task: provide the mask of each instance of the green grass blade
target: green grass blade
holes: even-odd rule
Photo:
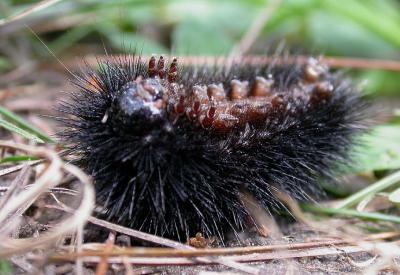
[[[353,206],[361,201],[367,197],[371,196],[386,189],[390,187],[394,187],[396,184],[400,183],[400,171],[398,171],[386,177],[367,187],[354,194],[343,200],[340,204],[335,207],[337,209],[342,209],[347,208]]]
[[[39,142],[56,143],[54,140],[39,130],[33,127],[27,122],[15,114],[0,106],[0,113],[3,117],[4,118],[11,122],[15,124],[15,125],[12,124],[3,120],[3,122],[9,123],[7,124],[9,125],[13,125],[13,130],[8,128],[7,129],[12,131],[15,130],[19,131],[19,134],[25,136],[23,135],[27,133],[31,136],[35,136]],[[6,128],[7,126],[1,125]],[[31,137],[28,139],[32,139]]]
[[[44,143],[44,141],[35,135],[32,134],[7,121],[0,119],[0,126],[8,130],[16,133],[30,140],[33,140],[40,143]]]
[[[13,163],[17,162],[26,161],[37,160],[38,158],[33,156],[19,155],[15,156],[12,156],[6,157],[0,160],[0,164],[9,163]]]
[[[375,212],[361,212],[356,210],[350,209],[340,209],[324,207],[306,204],[302,204],[302,209],[308,212],[325,214],[330,215],[337,215],[351,217],[356,217],[362,219],[377,221],[385,221],[400,224],[400,217],[391,215],[383,214]]]

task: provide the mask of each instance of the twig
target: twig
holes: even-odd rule
[[[213,248],[189,250],[164,248],[125,248],[117,247],[111,251],[104,251],[104,245],[98,246],[96,250],[88,249],[81,253],[72,253],[55,255],[51,256],[51,259],[56,260],[60,257],[64,259],[70,257],[70,261],[79,257],[86,257],[90,256],[103,257],[108,256],[112,257],[121,256],[138,257],[136,258],[147,257],[145,258],[154,257],[188,257],[211,256],[221,256],[244,255],[256,253],[268,253],[280,251],[299,250],[327,247],[335,245],[356,244],[356,242],[352,243],[348,241],[336,239],[330,239],[328,240],[311,242],[278,244],[265,246],[230,247],[228,248]],[[367,242],[391,238],[400,236],[400,232],[387,232],[384,234],[379,234],[370,236],[363,241]]]
[[[133,237],[137,239],[144,240],[148,242],[157,244],[163,246],[167,246],[176,249],[195,251],[196,248],[174,241],[146,233],[128,228],[118,225],[93,217],[89,217],[88,220],[91,223],[101,226],[110,230],[114,231]],[[195,262],[200,262],[211,263],[215,262],[250,274],[259,274],[259,269],[255,268],[241,264],[226,259],[212,258],[208,258],[200,257],[193,260]],[[72,210],[68,208],[49,205],[45,207],[50,208],[57,209],[68,212]]]
[[[263,246],[234,247],[228,248],[211,248],[191,250],[185,250],[181,249],[177,250],[168,248],[126,248],[118,247],[111,251],[104,251],[104,246],[94,251],[90,250],[86,250],[81,253],[71,253],[55,255],[49,257],[53,260],[70,257],[71,260],[81,257],[96,256],[101,257],[110,256],[108,257],[125,256],[140,258],[145,257],[152,257],[156,258],[161,257],[189,257],[212,256],[222,256],[243,255],[255,253],[267,253],[281,251],[304,249],[308,249],[320,247],[345,244],[346,242],[342,240],[328,240],[328,241],[297,243],[282,244]]]
[[[375,59],[355,58],[345,57],[323,56],[318,60],[322,63],[334,68],[372,69],[400,72],[400,61],[392,60]],[[240,61],[241,64],[264,65],[273,62],[279,65],[305,64],[309,61],[309,56],[301,55],[297,55],[282,57],[259,55],[245,55]],[[228,66],[228,57],[214,56],[180,56],[178,58],[180,65],[207,65],[212,66],[216,65],[221,66]],[[90,66],[96,66],[100,60],[120,59],[122,56],[117,56],[112,57],[108,56],[99,57],[87,56],[84,59],[86,64]],[[77,64],[76,59],[72,62],[65,62],[66,66],[73,67]],[[149,56],[143,56],[141,60],[147,60]],[[126,59],[127,55],[122,57]]]
[[[261,253],[242,255],[220,257],[220,259],[241,262],[249,262],[264,261],[278,259],[300,258],[344,254],[363,252],[367,250],[356,246],[344,246],[339,248],[331,247],[321,247],[313,249],[300,250],[282,251],[267,253]],[[216,264],[216,262],[212,263],[208,263],[199,261],[193,261],[192,259],[184,257],[156,257],[158,258],[150,257],[139,258],[133,257],[111,257],[107,260],[111,263],[120,263],[127,262],[131,264],[142,265],[151,265],[155,266],[166,265],[193,265]],[[87,256],[82,258],[82,261],[87,262],[93,262],[98,263],[102,258],[98,256]],[[58,262],[73,261],[67,257],[54,259],[52,257],[48,260]]]
[[[91,223],[108,229],[114,231],[127,235],[140,240],[144,240],[148,242],[163,246],[165,246],[177,249],[185,249],[196,250],[193,247],[168,239],[160,237],[125,227],[93,217],[91,217],[87,220]]]
[[[366,69],[374,69],[392,71],[400,71],[400,61],[395,60],[373,59],[354,58],[346,57],[322,57],[321,60],[328,65],[335,68],[343,68]]]
[[[142,232],[124,227],[114,224],[93,217],[89,217],[88,221],[94,224],[99,225],[104,227],[133,237],[139,239],[158,244],[164,246],[166,246],[178,249],[184,249],[190,251],[195,251],[196,249],[190,246],[164,238]],[[259,274],[259,269],[248,266],[243,265],[226,259],[221,259],[217,258],[213,259],[205,258],[196,258],[194,262],[203,262],[210,263],[214,262],[245,272],[251,274]]]

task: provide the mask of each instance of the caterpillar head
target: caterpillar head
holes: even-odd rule
[[[176,59],[173,60],[168,71],[164,70],[164,60],[161,56],[157,65],[154,57],[151,57],[149,64],[147,74],[138,76],[135,80],[127,82],[117,91],[113,95],[110,108],[108,110],[107,116],[111,116],[112,127],[115,132],[129,133],[137,137],[144,137],[147,141],[149,136],[159,136],[171,132],[172,128],[166,111],[168,102],[168,88],[176,79],[176,75],[177,63]]]
[[[110,110],[110,113],[118,124],[117,127],[129,128],[133,131],[138,130],[142,130],[143,126],[147,128],[160,123],[165,120],[165,100],[163,99],[165,92],[163,87],[157,79],[144,79],[138,78],[136,81],[130,82],[124,85],[114,96]]]

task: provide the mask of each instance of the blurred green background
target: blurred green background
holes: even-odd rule
[[[30,26],[56,55],[61,58],[68,56],[83,56],[87,54],[104,54],[106,48],[108,52],[126,52],[136,47],[145,54],[158,53],[171,53],[177,55],[227,55],[249,29],[252,23],[270,1],[264,0],[130,0],[109,1],[78,0],[74,1],[60,1],[30,14],[10,24],[0,27],[0,68],[1,72],[14,68],[29,59],[45,60],[50,55],[43,45],[27,29],[25,25]],[[376,58],[400,60],[400,1],[392,0],[282,0],[267,22],[252,49],[252,53],[265,53],[280,41],[284,41],[288,47],[296,52],[337,56]],[[399,73],[374,71],[354,72],[356,79],[368,79],[366,90],[371,93],[397,96]],[[1,0],[0,5],[0,17],[7,18],[33,6],[40,1],[21,1]]]

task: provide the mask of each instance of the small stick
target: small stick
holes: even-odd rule
[[[347,57],[326,56],[322,56],[319,60],[322,64],[326,64],[333,68],[371,69],[400,72],[400,61],[379,59],[371,59]],[[276,56],[256,55],[246,55],[240,60],[241,64],[261,65],[273,62],[279,65],[301,64],[305,64],[309,61],[309,56],[303,55],[294,55],[281,58]],[[184,65],[208,65],[212,66],[216,65],[221,66],[228,66],[228,58],[219,56],[180,56],[179,58],[181,66]],[[100,60],[111,60],[118,59],[120,56],[109,57],[105,56],[102,58],[91,56],[86,56],[84,59],[89,66],[96,66]],[[66,65],[72,67],[76,66],[76,60],[72,62],[65,62]],[[143,60],[149,57],[143,56]],[[123,58],[127,58],[126,54]],[[165,55],[164,58],[168,58]]]

